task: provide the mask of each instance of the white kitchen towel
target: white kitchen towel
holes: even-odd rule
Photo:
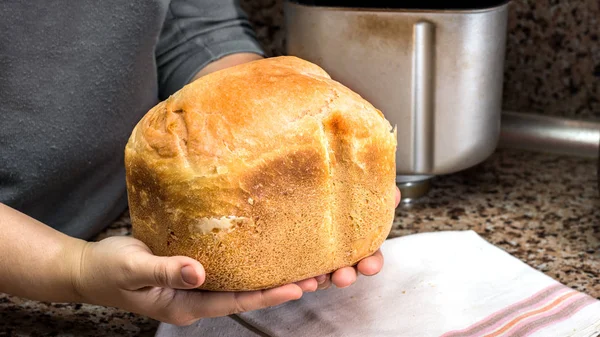
[[[472,231],[453,231],[417,234],[388,240],[381,246],[385,259],[384,269],[378,275],[371,277],[361,276],[353,286],[343,289],[333,288],[304,295],[302,299],[270,308],[227,317],[201,320],[185,328],[161,323],[157,332],[156,337],[203,336],[255,337],[260,336],[295,337],[314,336],[367,337],[371,336],[416,337],[445,337],[520,336],[561,337],[570,336],[593,337],[600,335],[600,301],[561,284],[489,243]]]

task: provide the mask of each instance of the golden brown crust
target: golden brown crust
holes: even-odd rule
[[[252,62],[210,74],[188,85],[150,110],[135,128],[125,150],[128,192],[134,236],[146,243],[156,255],[186,255],[197,259],[205,266],[207,277],[201,289],[235,291],[264,289],[322,274],[353,264],[377,250],[389,232],[394,213],[395,165],[396,135],[381,113],[358,95],[333,80],[318,66],[294,57],[279,57]]]

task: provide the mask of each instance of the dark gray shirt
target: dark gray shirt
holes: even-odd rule
[[[0,0],[0,201],[72,236],[89,239],[127,208],[123,158],[124,147],[134,126],[148,109],[183,86],[206,64],[225,55],[237,52],[262,53],[246,18],[234,0],[76,0],[34,1]]]

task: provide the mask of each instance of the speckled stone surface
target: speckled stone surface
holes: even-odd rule
[[[508,109],[526,112],[531,111],[560,116],[569,116],[585,118],[600,118],[600,2],[596,0],[565,1],[547,0],[530,1],[524,0],[516,0],[511,3],[509,14],[505,71],[504,106]]]
[[[571,287],[600,299],[600,197],[597,186],[596,161],[585,159],[502,150],[480,165],[460,173],[434,179],[432,189],[427,196],[409,207],[399,207],[390,237],[430,231],[472,229],[489,241],[519,258],[535,268]],[[0,294],[0,336],[152,336],[158,322],[116,309],[85,305],[50,304],[27,301]],[[130,235],[129,219],[126,213],[121,219],[110,226],[98,239],[113,235]]]
[[[550,115],[583,118],[600,118],[600,2],[596,0],[564,1],[550,0],[514,0],[510,2],[509,11],[504,82],[504,108],[508,110],[542,113]],[[243,7],[249,14],[263,46],[270,55],[282,55],[285,51],[285,45],[283,19],[283,0],[242,0]]]

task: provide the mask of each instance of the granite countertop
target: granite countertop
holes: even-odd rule
[[[480,165],[460,173],[436,178],[429,195],[410,206],[398,207],[390,237],[422,232],[446,230],[474,230],[486,239],[541,271],[567,285],[600,299],[600,197],[597,186],[596,161],[592,160],[507,150],[500,150]],[[0,336],[95,336],[99,335],[120,336],[152,336],[158,322],[117,309],[77,304],[54,304],[34,302],[0,294]],[[113,235],[130,235],[129,215],[125,214],[105,230],[97,239]]]

